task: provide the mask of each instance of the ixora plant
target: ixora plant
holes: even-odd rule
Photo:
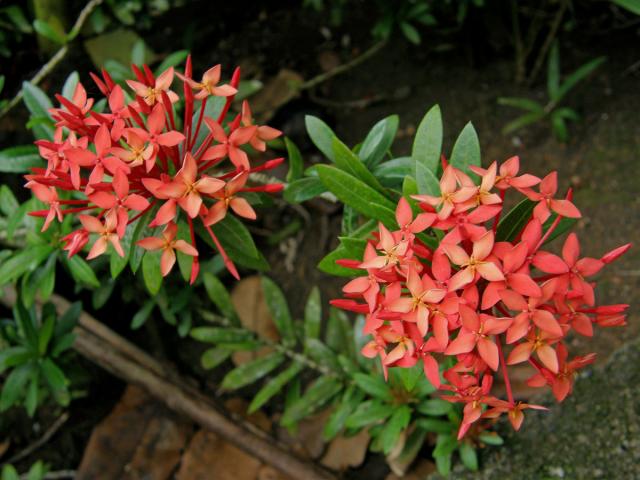
[[[628,250],[627,244],[598,258],[580,258],[577,236],[568,234],[559,256],[547,251],[547,243],[566,232],[580,214],[569,193],[559,197],[555,172],[542,179],[521,173],[518,158],[481,168],[479,142],[471,123],[463,129],[447,161],[442,155],[442,121],[438,107],[431,108],[418,128],[411,156],[394,158],[389,154],[399,124],[395,115],[378,122],[360,145],[349,149],[319,118],[307,117],[308,135],[331,162],[304,168],[299,150],[286,139],[290,167],[283,198],[297,203],[319,195],[344,203],[340,245],[318,264],[323,272],[353,278],[344,288],[345,298],[332,301],[324,322],[320,291],[313,287],[300,320],[292,315],[282,290],[266,276],[261,284],[278,336],[265,338],[243,325],[217,272],[225,268],[238,278],[237,266],[264,271],[266,263],[240,218],[255,219],[253,206],[284,186],[275,180],[248,186],[255,176],[282,163],[282,157],[254,166],[249,154],[262,152],[281,132],[254,124],[248,103],[233,103],[239,87],[239,69],[222,85],[219,65],[207,70],[200,81],[193,79],[189,57],[182,74],[133,67],[135,78],[119,85],[106,71],[92,79],[106,98],[94,103],[80,83],[66,84],[56,109],[43,92],[28,83],[24,88],[25,102],[32,114],[30,125],[38,137],[36,154],[21,147],[0,155],[0,168],[18,173],[29,166],[26,185],[35,197],[20,205],[6,185],[0,188],[0,220],[10,247],[0,251],[0,285],[15,281],[19,293],[13,317],[1,331],[0,371],[9,373],[0,397],[0,411],[21,402],[32,415],[39,403],[51,397],[66,406],[73,391],[65,371],[80,303],[69,314],[58,317],[52,306],[34,307],[54,292],[58,260],[68,271],[78,288],[92,288],[94,308],[104,305],[125,266],[141,273],[151,298],[138,299],[135,281],[122,290],[124,301],[143,304],[132,320],[133,329],[146,321],[155,305],[166,320],[178,326],[178,333],[212,345],[201,357],[203,368],[227,368],[219,392],[229,392],[262,382],[248,410],[283,406],[279,424],[293,432],[303,419],[325,409],[331,410],[322,435],[327,442],[367,430],[370,450],[383,453],[394,470],[401,475],[421,451],[430,450],[441,473],[449,473],[456,451],[465,467],[478,469],[476,448],[503,442],[490,428],[503,412],[518,430],[526,408],[543,408],[520,401],[509,380],[508,366],[528,362],[532,369],[531,386],[549,385],[560,401],[570,392],[575,371],[594,360],[593,355],[569,359],[565,340],[572,332],[591,337],[594,327],[624,325],[626,305],[595,306],[594,274]],[[162,283],[176,262],[185,281],[177,291]],[[255,359],[230,368],[229,358],[237,351],[255,352]],[[491,386],[498,371],[506,388],[506,399],[498,398]],[[512,210],[502,214],[507,194],[525,197]],[[204,259],[203,243],[218,251],[213,259]],[[357,312],[355,326],[343,310]],[[99,278],[108,263],[111,279]],[[191,329],[191,317],[206,321]],[[283,401],[267,404],[283,392]],[[203,286],[208,298],[194,293]],[[79,253],[94,261],[93,269]]]
[[[257,217],[249,202],[240,194],[244,192],[276,192],[282,189],[281,183],[248,187],[250,173],[272,169],[284,161],[281,157],[252,167],[245,149],[266,150],[266,142],[280,136],[280,132],[270,127],[254,125],[248,101],[243,103],[241,112],[229,120],[227,116],[240,80],[240,70],[236,69],[229,84],[220,85],[221,67],[217,65],[207,70],[199,82],[192,78],[191,61],[188,57],[184,74],[174,73],[173,66],[156,77],[146,65],[141,69],[133,65],[136,80],[126,80],[134,99],[127,101],[124,89],[113,81],[106,71],[91,77],[107,100],[109,111],[93,110],[94,104],[81,83],[77,83],[70,99],[56,95],[62,106],[48,110],[56,122],[53,139],[36,141],[40,154],[47,162],[46,168],[33,168],[26,185],[47,208],[29,214],[46,218],[42,230],[46,230],[55,218],[62,223],[65,215],[76,215],[82,226],[62,237],[70,257],[81,251],[88,242],[93,242],[87,258],[92,259],[106,253],[110,245],[121,260],[115,259],[117,270],[130,254],[123,251],[122,240],[146,250],[162,250],[158,265],[162,276],[168,275],[176,261],[176,251],[190,258],[190,283],[194,282],[199,272],[199,253],[196,243],[196,229],[206,234],[217,249],[229,271],[238,279],[237,269],[212,228],[226,218],[229,210],[241,217],[253,220]],[[182,100],[171,88],[176,75],[182,83]],[[162,229],[159,233],[139,239],[146,228]],[[180,100],[184,119],[177,118],[174,106]],[[159,257],[144,255],[151,261]]]

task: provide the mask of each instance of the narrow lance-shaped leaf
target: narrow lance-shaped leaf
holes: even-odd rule
[[[299,149],[290,139],[285,137],[285,144],[287,149],[289,168],[289,170],[286,177],[286,181],[289,183],[302,177],[303,172],[304,168],[304,163]]]
[[[205,272],[203,275],[205,289],[209,298],[216,306],[223,316],[235,325],[239,325],[240,323],[239,319],[234,307],[230,296],[227,290],[222,283],[216,276],[209,272]]]
[[[305,306],[304,317],[304,324],[305,338],[310,339],[315,339],[319,337],[321,324],[322,314],[320,290],[314,285],[309,295]]]
[[[369,168],[373,168],[381,162],[393,143],[397,132],[399,120],[398,115],[392,115],[383,119],[376,123],[367,135],[361,146],[358,156]]]
[[[285,385],[295,378],[304,368],[303,364],[295,362],[285,370],[265,384],[253,399],[248,409],[248,413],[253,413],[265,404],[275,395],[282,391]]]
[[[334,161],[337,167],[362,181],[372,188],[386,196],[386,191],[371,172],[358,157],[355,153],[350,150],[346,145],[337,138],[333,138],[332,142],[332,146],[334,153]]]
[[[307,115],[305,118],[305,123],[308,135],[319,150],[328,158],[333,162],[335,159],[332,143],[333,140],[336,136],[330,127],[324,122],[315,116]]]
[[[226,390],[233,390],[238,389],[253,383],[266,375],[279,366],[285,359],[284,355],[278,352],[276,352],[267,356],[253,360],[236,368],[227,374],[223,379],[221,387]]]
[[[286,410],[281,420],[283,426],[293,425],[302,419],[310,415],[326,404],[330,399],[340,391],[343,387],[342,383],[334,377],[325,376],[318,379],[305,391],[304,395],[300,398]]]
[[[282,291],[272,280],[267,277],[262,277],[262,285],[266,302],[275,324],[279,332],[283,339],[283,343],[289,346],[295,344],[296,340],[295,336],[295,332],[291,315],[287,303],[286,299]]]
[[[380,442],[385,454],[389,454],[393,449],[398,441],[403,430],[407,428],[411,418],[411,408],[407,405],[402,405],[396,409],[390,419],[386,423],[380,435]]]

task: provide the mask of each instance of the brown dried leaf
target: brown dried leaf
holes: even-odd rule
[[[145,478],[156,480],[168,479],[176,466],[190,430],[190,424],[181,421],[163,407],[155,402],[140,388],[133,386],[128,386],[119,402],[108,416],[94,428],[75,478],[79,480],[92,480],[98,478],[138,479]]]
[[[260,462],[232,445],[223,441],[213,433],[202,430],[195,434],[183,456],[181,465],[175,477],[178,480],[236,480],[257,480],[261,466]]]
[[[295,436],[291,436],[287,429],[279,428],[277,434],[279,439],[285,443],[291,446],[292,450],[299,455],[309,458],[316,459],[321,456],[325,448],[325,443],[322,434],[324,427],[331,413],[331,409],[326,409],[318,413],[299,422],[296,434]]]
[[[341,471],[345,470],[350,467],[356,467],[362,464],[365,458],[370,440],[369,433],[365,430],[351,437],[340,436],[334,439],[330,444],[327,451],[321,461],[323,465],[331,469]]]
[[[414,467],[404,476],[399,476],[394,473],[389,473],[385,479],[386,480],[423,480],[433,473],[437,470],[435,463],[429,460],[423,459],[419,459],[416,463]]]

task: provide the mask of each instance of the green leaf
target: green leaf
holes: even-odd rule
[[[418,45],[421,43],[421,37],[419,32],[414,26],[407,22],[400,22],[399,25],[402,32],[407,39],[413,44]]]
[[[77,85],[79,81],[79,75],[77,71],[73,71],[67,78],[64,83],[62,90],[62,96],[68,99],[72,99]]]
[[[379,440],[385,454],[389,454],[395,446],[403,430],[406,429],[411,419],[411,408],[406,405],[401,405],[395,409],[390,419],[386,423],[380,435]]]
[[[142,262],[142,260],[146,250],[136,245],[136,242],[140,239],[152,235],[153,230],[148,227],[152,215],[155,215],[155,209],[151,208],[141,216],[136,222],[131,240],[131,247],[129,251],[129,264],[133,273],[136,274]],[[111,270],[113,276],[113,272],[118,270],[119,265],[113,265]],[[116,264],[118,260],[111,260]]]
[[[525,114],[508,123],[503,127],[502,132],[505,136],[506,135],[513,132],[532,124],[537,122],[546,116],[546,112],[543,110]]]
[[[287,149],[289,168],[286,178],[286,182],[290,183],[301,178],[303,174],[304,167],[304,163],[299,149],[289,138],[285,137],[284,141]]]
[[[18,28],[20,32],[29,34],[33,32],[33,29],[23,12],[21,8],[17,5],[10,5],[3,8],[4,13],[9,17],[14,26]]]
[[[475,448],[468,442],[465,441],[460,444],[459,449],[460,456],[463,464],[470,470],[474,471],[478,470],[478,460]]]
[[[159,292],[163,279],[160,266],[161,258],[160,252],[154,251],[147,251],[142,260],[142,272],[145,285],[151,295],[155,295]]]
[[[445,415],[452,410],[452,405],[451,403],[441,399],[427,399],[416,406],[417,411],[425,415],[434,416],[440,416]]]
[[[45,163],[43,159],[39,155],[37,147],[30,145],[20,146],[10,147],[0,151],[0,172],[5,173],[28,173],[32,167],[43,167]]]
[[[497,433],[493,432],[483,432],[478,437],[480,441],[488,445],[497,446],[503,445],[504,441]]]
[[[366,393],[374,397],[385,401],[392,402],[393,400],[393,396],[389,385],[382,379],[384,378],[373,372],[369,374],[363,373],[357,373],[353,375],[353,380],[358,387]]]
[[[336,135],[328,125],[318,118],[307,114],[305,117],[305,123],[308,134],[312,141],[323,154],[332,161],[335,161],[334,152],[332,143]]]
[[[606,61],[606,57],[598,57],[584,64],[566,78],[562,83],[558,91],[557,96],[553,99],[556,103],[563,99],[569,91],[571,91],[579,82],[583,80],[599,67],[602,64]]]
[[[448,434],[452,432],[455,427],[453,424],[447,421],[429,418],[421,418],[416,421],[416,425],[425,430],[429,432],[437,433],[442,434]]]
[[[564,118],[560,115],[555,112],[551,114],[551,122],[553,133],[557,140],[563,143],[567,141],[569,136],[567,127]]]
[[[44,92],[36,86],[26,81],[22,83],[23,100],[28,109],[33,117],[50,119],[48,110],[53,107],[52,103]],[[39,124],[33,127],[34,134],[38,138],[46,138],[50,140],[53,140],[54,129],[52,125],[48,124]]]
[[[54,397],[58,403],[64,406],[68,405],[70,398],[67,388],[68,381],[60,368],[49,358],[45,358],[40,365],[43,375],[47,381],[54,396]]]
[[[23,346],[12,346],[14,347],[3,348],[0,352],[0,373],[4,372],[8,368],[14,367],[24,363],[33,358],[36,354],[35,352]]]
[[[108,279],[102,282],[98,288],[93,291],[92,296],[92,305],[94,309],[99,309],[103,307],[110,298],[112,293],[115,286],[115,279]]]
[[[17,471],[13,466],[9,464],[5,464],[2,469],[1,480],[20,480],[20,476]]]
[[[34,28],[38,34],[58,44],[63,45],[67,42],[66,36],[62,31],[62,33],[53,27],[48,23],[40,19],[36,19],[33,23]]]
[[[410,368],[404,368],[398,369],[401,380],[404,387],[408,392],[412,392],[416,386],[418,382],[424,375],[422,367],[417,365]]]
[[[50,316],[45,319],[43,324],[38,333],[38,350],[41,355],[45,354],[53,333],[55,324],[55,317]]]
[[[156,67],[155,72],[156,75],[159,75],[171,67],[175,67],[181,63],[188,57],[189,51],[187,50],[178,50],[166,56],[162,62]]]
[[[130,326],[131,330],[135,330],[141,327],[148,319],[155,305],[155,301],[152,299],[146,301],[140,309],[136,312],[132,318]]]
[[[531,218],[532,213],[536,203],[528,199],[524,199],[508,212],[509,213],[500,220],[496,233],[496,241],[513,241],[522,230]]]
[[[306,177],[295,180],[288,184],[284,190],[283,195],[285,200],[291,203],[300,203],[311,199],[327,191],[327,189],[318,177]]]
[[[292,319],[285,296],[281,289],[269,278],[262,276],[261,281],[266,303],[276,326],[283,339],[284,344],[290,346],[295,344],[296,340],[295,335],[295,331]]]
[[[38,460],[37,462],[32,465],[28,472],[26,480],[44,480],[48,469],[42,461]]]
[[[432,171],[427,169],[421,164],[416,164],[416,175],[417,194],[425,194],[438,197],[440,194],[440,186],[438,180]]]
[[[345,423],[346,428],[357,429],[370,425],[381,422],[388,418],[394,411],[394,406],[389,404],[382,404],[374,400],[370,400],[359,404],[355,411],[351,414],[350,414]]]
[[[442,148],[443,134],[443,126],[440,108],[435,104],[426,114],[418,127],[414,141],[411,156],[414,163],[413,171],[415,179],[417,176],[417,164],[421,165],[435,175],[439,166]]]
[[[337,167],[349,174],[365,183],[370,187],[385,195],[386,191],[380,184],[376,178],[362,162],[355,153],[351,151],[348,147],[337,138],[333,138],[332,143],[334,154],[334,161]]]
[[[322,315],[321,298],[320,291],[316,285],[311,290],[308,297],[304,312],[304,334],[306,339],[317,339],[320,334]]]
[[[7,217],[11,216],[19,208],[19,204],[16,198],[10,188],[6,185],[0,185],[0,211]]]
[[[220,280],[216,276],[209,272],[204,272],[203,277],[205,289],[209,298],[216,306],[222,315],[234,325],[239,325],[240,321],[233,305],[230,295]]]
[[[304,369],[304,365],[296,361],[285,370],[265,384],[256,395],[249,406],[248,413],[250,414],[256,411],[269,401],[272,397],[282,391],[285,386],[292,380],[297,377],[300,372]]]
[[[82,258],[78,255],[74,255],[72,258],[63,257],[66,265],[75,281],[91,288],[96,288],[100,286],[100,283],[90,265]]]
[[[531,112],[544,112],[544,107],[540,103],[533,100],[527,98],[513,97],[500,97],[497,101],[498,105],[508,106],[517,108]]]
[[[2,391],[0,395],[0,412],[4,412],[16,403],[23,394],[26,384],[30,377],[33,364],[30,363],[20,365],[16,368],[8,375],[3,384]]]
[[[231,259],[241,265],[261,271],[268,270],[269,266],[264,258],[257,248],[249,232],[244,224],[233,215],[228,215],[222,220],[211,227],[223,246],[225,250]],[[205,232],[206,238],[210,236]]]
[[[362,401],[364,396],[361,391],[352,385],[347,388],[344,393],[340,402],[334,410],[325,424],[323,431],[323,437],[325,441],[331,441],[344,427],[347,419]]]
[[[395,138],[398,129],[399,119],[398,115],[392,115],[377,122],[370,131],[363,142],[358,154],[363,163],[372,168],[379,164],[391,147]]]
[[[143,39],[138,39],[134,44],[131,50],[131,62],[136,65],[140,66],[145,63],[145,43]]]
[[[258,358],[248,363],[242,365],[229,372],[224,378],[222,382],[221,387],[226,390],[235,390],[255,382],[275,369],[286,359],[282,353],[276,352],[264,357]]]
[[[12,257],[0,264],[0,285],[13,281],[25,273],[33,270],[46,259],[48,255],[52,253],[53,247],[46,245],[37,245],[17,252]]]
[[[362,214],[380,221],[390,228],[394,228],[396,224],[395,219],[395,205],[388,199],[362,181],[337,168],[326,165],[316,165],[321,182],[344,203],[349,205]]]
[[[468,168],[470,165],[481,166],[481,156],[479,140],[476,132],[471,122],[466,124],[455,143],[452,152],[450,160],[451,165],[466,173],[470,172]]]
[[[355,348],[355,343],[353,333],[353,325],[346,313],[342,310],[331,307],[329,309],[329,318],[327,324],[325,336],[327,345],[335,352],[339,352],[352,358],[357,358]]]
[[[132,251],[137,248],[136,243],[139,239],[145,225],[140,226],[140,223],[148,221],[148,216],[145,214],[127,226],[124,236],[120,240],[121,245],[125,255],[121,257],[117,252],[112,251],[110,257],[110,268],[111,278],[117,278],[130,261]]]
[[[196,327],[191,330],[190,335],[193,338],[201,342],[216,344],[230,344],[246,342],[254,339],[253,334],[243,329],[235,328],[211,327]]]
[[[207,350],[202,354],[201,359],[201,366],[205,369],[209,370],[217,367],[228,358],[232,354],[232,350],[221,347],[215,347]]]
[[[615,4],[637,15],[640,15],[640,0],[610,0]]]
[[[560,63],[558,42],[555,40],[549,53],[548,61],[547,84],[547,91],[550,99],[556,99],[559,92],[560,80]]]
[[[312,414],[327,403],[332,398],[343,388],[342,383],[334,377],[324,376],[313,382],[307,389],[302,397],[301,397],[287,409],[281,419],[282,426],[290,426],[295,424],[304,418]]]
[[[412,157],[400,157],[386,161],[378,165],[373,169],[373,173],[384,186],[391,187],[401,186],[404,178],[413,174],[413,162]]]
[[[340,371],[340,363],[339,363],[335,353],[321,341],[315,338],[306,338],[304,344],[306,353],[315,361],[320,365],[328,366],[333,371]]]

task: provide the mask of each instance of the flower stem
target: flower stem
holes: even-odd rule
[[[514,399],[509,378],[508,374],[507,365],[504,356],[501,339],[498,334],[495,337],[499,355],[501,367],[505,384],[508,400],[513,406],[514,402]]]

